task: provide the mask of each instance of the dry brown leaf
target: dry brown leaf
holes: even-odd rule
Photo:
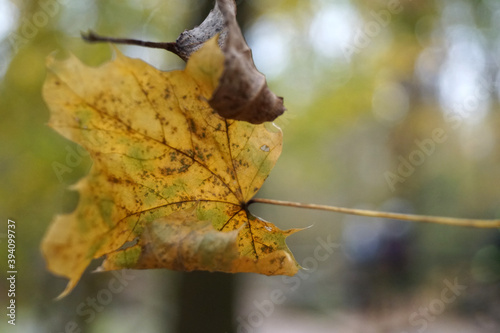
[[[253,61],[251,50],[244,39],[236,19],[236,7],[233,0],[218,0],[217,3],[224,19],[228,37],[222,47],[225,56],[224,69],[219,85],[208,102],[224,118],[247,121],[256,124],[274,120],[284,112],[283,98],[277,96],[269,90],[265,76],[257,70]]]

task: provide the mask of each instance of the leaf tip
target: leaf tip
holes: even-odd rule
[[[54,301],[58,301],[62,299],[68,295],[74,288],[76,285],[78,281],[78,279],[70,279],[70,280],[61,294],[59,294],[55,299],[54,297]]]

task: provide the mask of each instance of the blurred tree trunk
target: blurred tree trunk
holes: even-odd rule
[[[176,333],[192,333],[196,332],[211,333],[227,333],[236,332],[236,328],[234,325],[234,305],[235,297],[234,293],[235,283],[235,275],[233,274],[202,272],[190,272],[182,275],[178,297],[179,311],[179,315]],[[241,2],[237,1],[238,20],[243,31],[251,17],[251,10],[245,1]],[[214,5],[214,1],[205,1],[204,5],[199,7],[198,15],[193,15],[193,26],[201,23]]]
[[[234,314],[234,283],[235,278],[233,274],[204,272],[191,272],[189,273],[183,273],[178,296],[179,315],[176,332],[181,333],[192,333],[196,332],[211,333],[229,333],[236,332],[233,322]]]

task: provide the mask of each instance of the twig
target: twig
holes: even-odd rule
[[[179,56],[179,51],[176,42],[152,42],[133,39],[117,38],[101,36],[90,30],[86,33],[81,32],[81,37],[86,41],[91,43],[106,42],[110,42],[115,44],[119,44],[134,45],[152,48],[157,48],[166,50],[171,52]]]
[[[400,220],[418,222],[433,223],[465,227],[486,228],[500,228],[500,220],[454,218],[433,216],[417,215],[397,213],[383,212],[369,210],[348,208],[322,205],[301,203],[259,198],[256,198],[249,201],[248,205],[255,203],[260,203],[284,206],[299,208],[303,208],[341,213],[355,215],[371,217],[395,219]]]

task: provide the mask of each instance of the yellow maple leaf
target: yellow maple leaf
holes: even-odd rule
[[[224,119],[210,108],[208,101],[217,87],[224,65],[224,57],[214,37],[189,59],[185,70],[162,72],[137,59],[130,59],[118,53],[116,59],[97,68],[87,67],[73,56],[63,61],[48,58],[49,72],[42,94],[51,110],[50,126],[67,138],[78,143],[88,150],[94,163],[88,176],[74,186],[81,196],[78,205],[73,213],[56,217],[43,239],[41,248],[50,271],[68,278],[70,282],[61,297],[72,290],[93,258],[106,257],[101,270],[128,268],[167,268],[186,271],[199,270],[234,272],[253,272],[271,275],[294,275],[299,268],[284,239],[298,229],[283,230],[250,214],[246,205],[263,184],[281,153],[282,135],[278,127],[271,131],[264,125],[256,125],[241,121]]]

